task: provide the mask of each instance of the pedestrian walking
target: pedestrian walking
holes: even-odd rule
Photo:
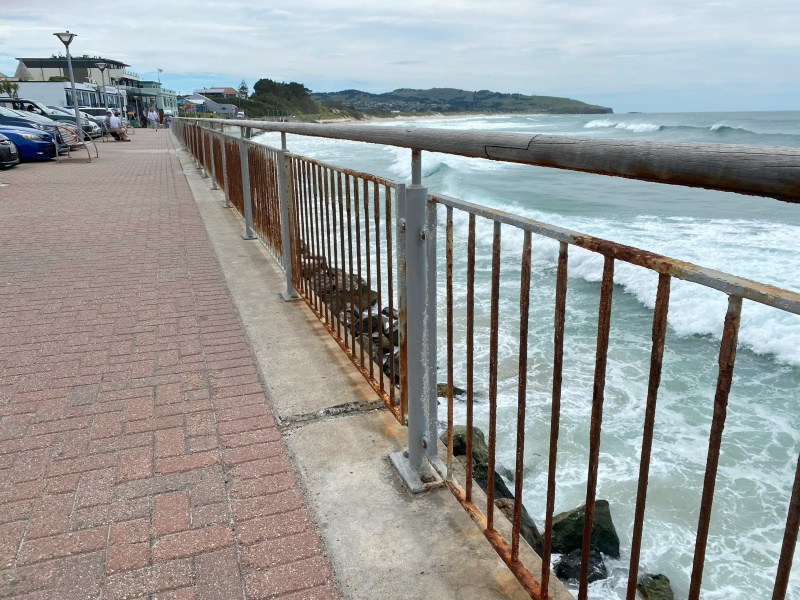
[[[158,131],[158,114],[155,110],[154,107],[150,107],[150,109],[147,115],[148,120],[154,131]]]

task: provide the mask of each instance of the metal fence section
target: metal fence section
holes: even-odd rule
[[[697,521],[688,596],[690,600],[700,599],[724,428],[732,383],[742,306],[744,299],[800,315],[800,294],[443,195],[429,195],[421,183],[420,148],[678,184],[734,191],[800,202],[800,151],[711,145],[670,145],[638,143],[610,158],[602,157],[601,141],[587,141],[584,155],[572,140],[525,140],[515,134],[452,133],[454,141],[437,141],[438,129],[419,132],[405,129],[229,121],[229,125],[413,147],[411,186],[292,154],[284,149],[269,148],[213,130],[207,138],[202,129],[224,121],[178,119],[175,131],[212,177],[287,272],[287,298],[298,292],[400,422],[409,424],[408,452],[391,457],[410,489],[420,492],[445,483],[533,599],[550,599],[555,584],[551,564],[562,408],[568,282],[567,275],[571,246],[602,256],[586,465],[586,488],[578,598],[588,598],[589,561],[597,497],[614,290],[614,272],[619,262],[639,266],[657,275],[643,423],[630,424],[642,432],[625,599],[635,599],[642,549],[659,390],[661,383],[672,281],[678,279],[726,293],[728,304],[717,353],[718,368]],[[523,558],[528,542],[522,538],[523,482],[526,465],[526,417],[531,409],[528,379],[531,363],[529,343],[530,328],[545,326],[552,335],[547,415],[538,426],[547,430],[547,451],[546,504],[538,570]],[[463,482],[457,481],[453,439],[456,368],[465,374],[465,457],[474,455],[476,390],[485,388],[488,429],[485,500],[475,486],[477,463],[467,457]],[[509,529],[497,524],[495,488],[499,422],[503,418],[514,427],[514,490]],[[547,323],[532,323],[531,276],[535,239],[550,239],[558,250]],[[774,583],[773,600],[786,598],[800,521],[800,460],[798,456],[785,528]],[[437,396],[437,327],[444,328],[444,360],[447,412],[445,461],[439,459]],[[515,388],[516,406],[512,418],[498,407],[500,381]],[[684,149],[687,160],[701,156],[715,165],[716,180],[707,165],[683,165],[670,171]],[[499,363],[501,329],[510,325],[517,335],[515,344],[506,343],[504,364]],[[476,299],[476,271],[488,276],[488,294]],[[516,306],[501,303],[502,287],[519,290]],[[464,352],[456,352],[455,329],[464,332]],[[504,256],[503,236],[522,237],[519,247],[507,244]],[[488,367],[476,372],[476,357],[488,356]],[[491,231],[491,243],[478,240],[478,229]],[[476,303],[488,308],[488,317],[476,318]],[[466,225],[464,234],[456,235],[456,221]],[[443,312],[437,305],[437,290],[444,299]]]
[[[284,260],[281,235],[281,215],[278,186],[278,170],[283,168],[283,159],[279,152],[272,148],[254,144],[246,143],[249,166],[251,199],[252,203],[253,230],[277,261],[282,264]]]
[[[296,268],[294,278],[295,287],[390,410],[402,423],[407,412],[398,392],[401,368],[401,325],[398,298],[398,278],[394,239],[396,235],[395,211],[398,194],[403,194],[403,187],[392,181],[290,154],[289,160],[293,194],[292,203],[294,214]]]
[[[650,369],[629,570],[627,600],[635,599],[647,493],[656,406],[661,375],[671,280],[677,278],[725,291],[730,298],[719,349],[719,372],[697,530],[689,599],[699,599],[721,444],[736,352],[737,338],[743,297],[800,315],[800,295],[619,244],[435,194],[429,200],[446,207],[446,256],[448,423],[448,439],[452,439],[453,417],[453,300],[457,279],[466,287],[466,402],[467,456],[471,456],[473,441],[473,411],[476,385],[474,369],[476,326],[474,317],[475,293],[476,220],[486,220],[492,225],[490,321],[479,326],[488,328],[489,348],[488,393],[489,414],[487,482],[495,481],[497,432],[499,296],[501,281],[501,236],[504,228],[521,230],[525,235],[520,255],[512,257],[520,262],[517,363],[517,429],[513,531],[510,542],[502,539],[494,527],[493,517],[495,497],[492,485],[487,486],[487,503],[482,511],[473,501],[473,464],[467,460],[465,487],[449,479],[448,484],[513,571],[519,569],[520,521],[525,461],[525,417],[527,405],[528,341],[532,236],[543,236],[560,242],[554,297],[553,363],[548,469],[547,504],[542,549],[542,573],[531,574],[524,570],[516,574],[536,598],[550,581],[550,564],[558,447],[569,246],[581,247],[603,255],[604,263],[599,303],[593,389],[582,556],[578,600],[587,599],[590,549],[597,485],[615,263],[619,260],[658,272],[658,289],[653,318]],[[464,274],[453,274],[453,211],[462,211],[468,215],[467,264]],[[789,511],[788,540],[796,539],[798,501],[796,492]],[[777,574],[777,581],[787,581],[792,559],[784,556]],[[450,442],[446,462],[452,464],[452,446]]]

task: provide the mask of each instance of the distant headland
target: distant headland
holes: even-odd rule
[[[327,93],[311,93],[310,97],[314,100],[333,107],[337,105],[351,107],[357,110],[372,113],[376,111],[392,113],[392,112],[481,113],[536,113],[559,114],[606,114],[613,113],[612,108],[589,104],[573,99],[560,97],[502,93],[486,90],[474,91],[452,88],[411,89],[402,88],[389,92],[377,94],[352,89]]]
[[[327,93],[313,92],[300,82],[285,83],[263,78],[254,83],[252,94],[244,80],[233,94],[225,95],[224,100],[250,118],[281,116],[301,120],[356,120],[380,118],[442,116],[466,114],[613,114],[612,108],[588,104],[574,99],[560,97],[501,93],[487,90],[474,91],[452,88],[434,88],[425,90],[404,88],[385,93],[377,94],[352,89]]]

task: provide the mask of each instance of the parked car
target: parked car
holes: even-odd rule
[[[14,144],[4,135],[0,133],[0,168],[9,168],[14,166],[19,163],[19,158],[17,150]]]
[[[102,125],[94,118],[79,110],[79,114],[82,121],[84,131],[93,138],[99,137],[102,133]],[[74,111],[71,109],[49,106],[47,107],[72,118],[70,121],[74,123]]]
[[[53,136],[41,130],[30,128],[18,127],[0,126],[0,133],[12,142],[16,147],[17,153],[21,161],[36,160],[48,160],[56,156],[56,145]]]
[[[38,115],[26,113],[20,113],[17,111],[5,108],[0,104],[0,125],[16,126],[23,127],[30,127],[50,132],[53,132],[55,128],[55,123],[50,119],[42,117]]]
[[[10,109],[45,117],[55,121],[59,121],[75,123],[75,115],[58,109],[53,109],[36,100],[7,97],[0,97],[0,105]],[[84,131],[90,136],[94,134],[96,130],[91,123],[82,119],[81,125]]]
[[[54,136],[59,145],[59,152],[66,151],[67,149],[56,126],[58,125],[72,132],[78,132],[73,123],[66,122],[58,123],[50,119],[28,111],[20,111],[4,108],[0,105],[0,125],[32,128],[44,131]]]

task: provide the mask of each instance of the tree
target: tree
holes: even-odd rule
[[[238,90],[242,99],[247,99],[249,91],[249,88],[245,80],[243,79],[240,84],[238,88]]]
[[[48,81],[53,82],[64,82],[69,81],[69,78],[65,76],[61,75],[56,75],[54,76],[50,76]]]
[[[18,97],[18,93],[19,85],[17,82],[13,82],[8,79],[2,79],[0,82],[0,93],[4,93],[11,97]]]

